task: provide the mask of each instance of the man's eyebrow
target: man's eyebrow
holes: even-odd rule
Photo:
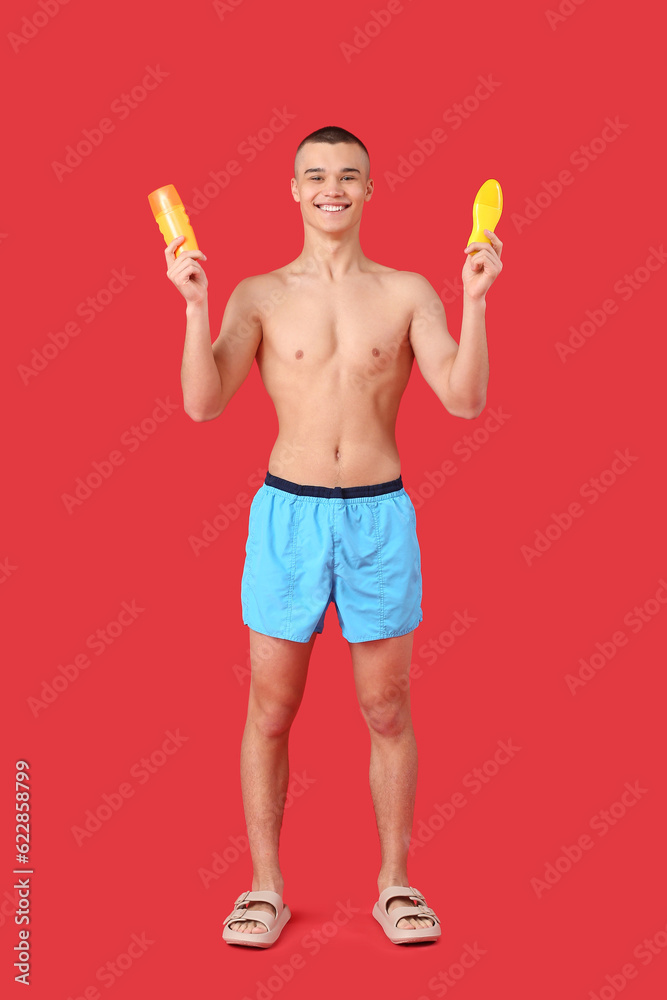
[[[320,167],[315,167],[313,168],[309,168],[304,171],[306,174],[312,172],[322,173],[326,172],[326,168]],[[360,171],[358,168],[354,168],[346,167],[348,168],[343,168],[338,172],[343,173],[355,172],[360,173]]]

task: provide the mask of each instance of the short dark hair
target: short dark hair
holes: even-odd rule
[[[295,159],[295,176],[296,174],[296,160],[301,149],[308,143],[327,143],[332,144],[345,143],[356,144],[360,146],[367,156],[370,170],[370,157],[367,149],[363,142],[357,137],[347,130],[337,126],[325,126],[311,133],[303,139],[296,150]]]

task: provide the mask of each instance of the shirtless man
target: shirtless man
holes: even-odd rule
[[[330,600],[334,600],[343,636],[348,640],[360,710],[370,730],[370,783],[382,855],[374,915],[394,944],[435,939],[441,934],[438,917],[408,880],[407,859],[412,830],[418,760],[409,702],[409,676],[414,630],[421,620],[421,568],[414,507],[402,484],[394,425],[415,358],[423,377],[451,416],[475,419],[485,407],[488,371],[485,319],[487,291],[501,270],[501,241],[487,229],[488,243],[470,243],[462,275],[464,291],[460,344],[449,335],[442,300],[424,276],[378,264],[365,256],[358,241],[362,212],[373,193],[368,152],[360,140],[339,127],[326,127],[308,135],[298,147],[291,188],[304,222],[304,248],[296,259],[275,271],[242,279],[229,297],[218,339],[211,345],[206,278],[201,250],[175,254],[181,236],[166,247],[167,275],[186,299],[187,326],[181,374],[185,412],[195,421],[211,420],[221,415],[256,361],[279,421],[279,433],[269,458],[267,478],[252,500],[242,584],[243,622],[249,626],[251,677],[247,718],[241,748],[241,783],[253,869],[252,890],[239,895],[222,935],[230,943],[267,947],[275,941],[291,913],[283,901],[284,882],[279,862],[279,837],[288,785],[288,737],[303,695],[310,656]]]

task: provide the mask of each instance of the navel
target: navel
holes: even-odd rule
[[[295,356],[297,359],[301,359],[302,358],[304,354],[303,350],[297,350]]]
[[[380,351],[378,348],[374,347],[372,350],[372,354],[377,357],[380,353]]]

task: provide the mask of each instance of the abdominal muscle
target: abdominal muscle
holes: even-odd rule
[[[303,485],[351,487],[387,482],[398,478],[401,473],[400,459],[395,438],[395,424],[399,398],[393,406],[389,400],[380,401],[377,396],[364,398],[357,392],[314,392],[304,393],[293,387],[290,400],[274,398],[280,429],[269,458],[268,471],[275,476]]]

